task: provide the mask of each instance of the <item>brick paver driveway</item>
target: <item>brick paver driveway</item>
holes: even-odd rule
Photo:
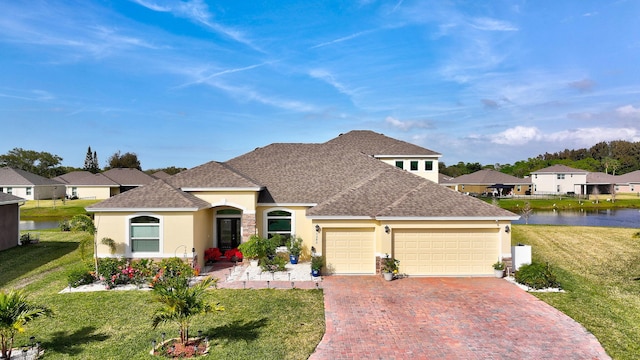
[[[347,277],[343,276],[329,276],[324,279],[326,333],[310,360],[339,359],[609,359],[597,339],[569,317],[512,284],[497,278],[409,278],[386,282],[378,276]]]

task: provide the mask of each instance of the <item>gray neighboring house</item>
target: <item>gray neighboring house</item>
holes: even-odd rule
[[[16,246],[19,240],[19,222],[20,215],[19,206],[26,200],[10,194],[0,193],[0,251]]]
[[[106,199],[120,192],[120,185],[101,173],[94,174],[87,171],[74,171],[54,178],[54,180],[60,181],[66,185],[66,196],[72,199],[76,198],[83,199]]]
[[[501,195],[523,195],[530,194],[532,185],[530,178],[520,178],[491,169],[483,169],[470,174],[462,175],[452,179],[447,180],[443,185],[461,192],[475,194],[488,194],[495,193]]]
[[[102,174],[116,183],[119,184],[119,188],[112,196],[150,183],[157,179],[135,168],[113,168],[102,173]]]
[[[4,167],[0,169],[0,192],[21,197],[27,200],[41,200],[57,198],[63,198],[66,191],[66,187],[64,183],[37,175],[23,170],[8,167]]]

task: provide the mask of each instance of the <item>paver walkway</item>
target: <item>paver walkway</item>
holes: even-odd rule
[[[326,333],[310,360],[369,359],[610,359],[596,338],[574,320],[507,281],[494,278],[408,278],[386,282],[379,276],[329,276],[324,279]]]

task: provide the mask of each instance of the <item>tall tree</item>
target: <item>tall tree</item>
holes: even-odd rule
[[[141,166],[136,154],[127,152],[127,153],[122,154],[119,150],[111,156],[108,160],[108,168],[135,168],[141,171]]]
[[[98,163],[97,156],[97,152],[93,151],[93,153],[90,146],[89,145],[85,158],[84,165],[83,169],[90,172],[94,174],[98,173],[100,170]]]
[[[94,174],[99,172],[100,170],[100,168],[97,153],[95,150],[93,153],[92,165],[91,163],[92,168],[91,172],[94,173]]]
[[[45,177],[54,177],[63,173],[63,172],[60,166],[62,158],[56,155],[46,152],[39,152],[32,150],[27,150],[20,148],[14,148],[6,154],[0,156],[0,166],[5,166],[19,169],[33,173]]]

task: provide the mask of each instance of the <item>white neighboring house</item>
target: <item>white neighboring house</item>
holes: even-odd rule
[[[531,173],[531,181],[533,185],[533,193],[538,194],[562,194],[573,193],[581,195],[587,194],[586,188],[588,171],[569,167],[564,165],[554,165],[549,167],[538,170]]]
[[[0,192],[20,197],[27,200],[40,200],[58,198],[63,198],[65,194],[66,188],[65,184],[58,181],[46,178],[23,170],[8,167],[0,168]]]

